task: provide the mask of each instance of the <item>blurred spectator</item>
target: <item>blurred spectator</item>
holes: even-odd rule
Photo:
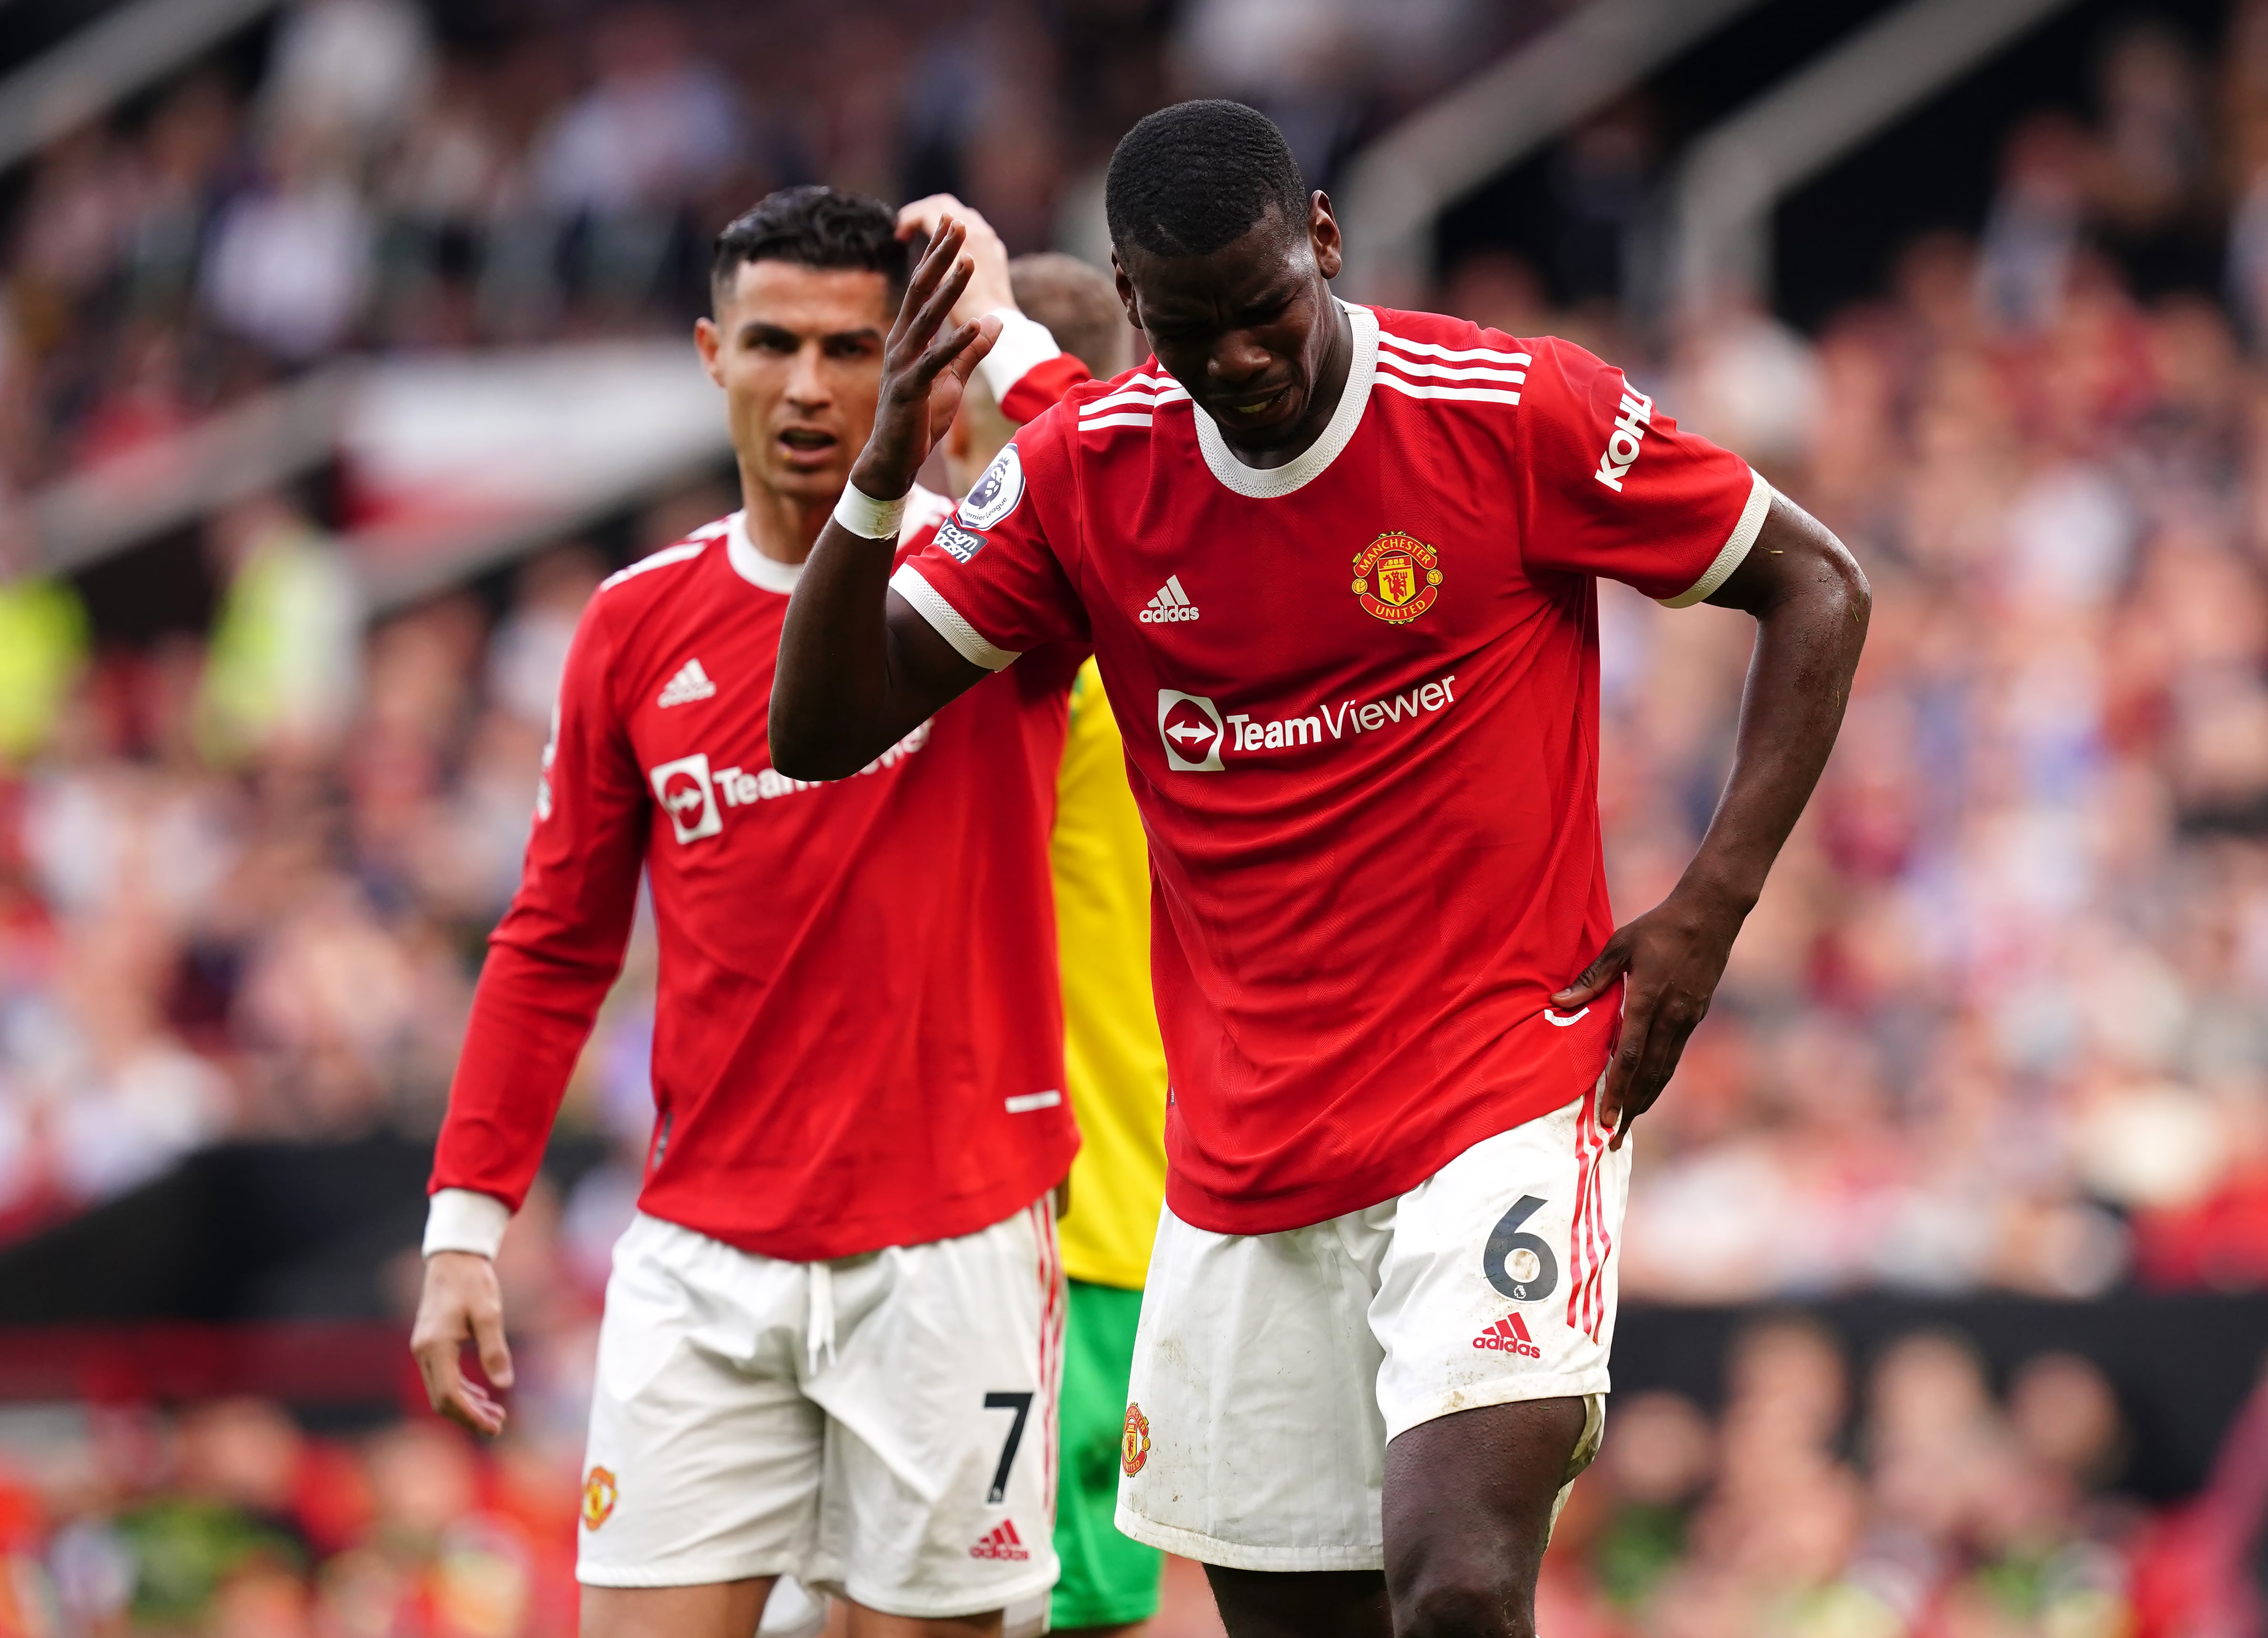
[[[214,633],[201,700],[201,739],[207,755],[224,764],[254,753],[318,756],[335,750],[359,689],[359,593],[338,547],[299,514],[273,498],[238,504],[216,520],[214,545],[228,575],[225,599]]]

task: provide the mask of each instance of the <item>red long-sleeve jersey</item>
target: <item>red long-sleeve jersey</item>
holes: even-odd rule
[[[986,679],[858,775],[821,784],[786,779],[770,766],[766,723],[780,627],[798,569],[759,556],[735,514],[607,580],[584,615],[565,670],[520,889],[490,943],[439,1142],[431,1188],[475,1190],[519,1207],[597,1007],[619,970],[642,868],[651,882],[660,953],[652,1081],[658,1108],[640,1208],[748,1251],[793,1261],[830,1258],[974,1232],[1027,1204],[1065,1175],[1079,1139],[1066,1103],[1047,845],[1075,654]],[[926,543],[946,504],[917,490],[900,557]]]

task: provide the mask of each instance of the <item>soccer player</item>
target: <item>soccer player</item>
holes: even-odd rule
[[[1123,742],[1093,660],[1074,678],[1051,848],[1066,1037],[1066,1086],[1083,1138],[1059,1234],[1068,1294],[1060,1413],[1062,1465],[1055,1538],[1062,1571],[1049,1606],[1057,1634],[1119,1632],[1157,1612],[1163,1555],[1117,1530],[1114,1518],[1131,1357],[1143,1285],[1165,1186],[1166,1062],[1149,982],[1149,865],[1140,820],[1127,784]],[[1078,259],[1050,252],[1009,263],[1015,306],[1104,380],[1125,368],[1133,335],[1108,277]],[[992,402],[981,375],[972,379],[943,446],[955,493],[967,493],[1018,429]],[[1168,597],[1155,619],[1182,620],[1184,605]]]
[[[909,561],[840,520],[822,534],[784,622],[771,723],[777,760],[801,778],[843,772],[1024,652],[1091,638],[1123,732],[1155,872],[1153,976],[1171,1074],[1167,1188],[1138,1334],[1117,1521],[1130,1536],[1204,1561],[1233,1634],[1531,1634],[1535,1577],[1560,1494],[1601,1437],[1630,1126],[1660,1093],[1832,744],[1867,623],[1868,588],[1847,551],[1734,456],[1682,430],[1622,373],[1565,343],[1336,300],[1340,230],[1271,123],[1237,104],[1197,101],[1149,115],[1120,143],[1106,181],[1119,293],[1156,357],[1114,382],[1082,387],[1022,431],[959,513]],[[1756,645],[1729,783],[1695,859],[1664,903],[1616,929],[1605,892],[1597,816],[1597,577],[1605,574],[1678,608],[1706,600],[1756,616]],[[917,269],[889,345],[880,410],[850,488],[877,501],[902,494],[993,327],[945,319],[966,274],[948,231]],[[1143,617],[1177,582],[1190,618]]]
[[[719,235],[698,351],[725,397],[744,508],[613,576],[586,609],[566,666],[519,893],[491,941],[437,1155],[415,1350],[436,1408],[493,1434],[504,1406],[458,1369],[469,1336],[493,1384],[512,1380],[492,1258],[534,1174],[569,1074],[621,961],[642,873],[650,882],[661,955],[652,1075],[658,1113],[637,1218],[617,1246],[599,1347],[578,1565],[588,1638],[747,1638],[783,1574],[850,1599],[854,1634],[998,1634],[1005,1606],[1039,1604],[1049,1585],[1062,1284],[1049,1195],[1079,1140],[1065,1100],[1047,849],[1072,664],[1067,652],[973,689],[830,783],[786,777],[767,752],[767,716],[778,629],[792,591],[873,421],[885,343],[910,258],[887,207],[859,196],[807,188],[771,196]],[[1086,373],[1007,311],[1026,367],[990,380],[995,397],[1044,402]],[[893,528],[908,552],[927,539],[947,504],[917,492]],[[986,275],[1007,303],[1005,256]]]

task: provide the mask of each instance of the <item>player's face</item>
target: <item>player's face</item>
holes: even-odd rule
[[[847,482],[850,466],[868,437],[876,410],[884,343],[895,311],[887,283],[882,274],[856,269],[818,269],[774,260],[738,266],[732,288],[719,296],[718,316],[696,324],[696,343],[710,375],[725,391],[732,438],[742,472],[763,488],[790,499],[831,504]]]
[[[1256,452],[1293,443],[1313,432],[1314,393],[1336,330],[1328,282],[1339,270],[1339,233],[1324,195],[1314,195],[1308,222],[1293,226],[1273,208],[1242,238],[1206,256],[1157,256],[1131,245],[1113,255],[1120,291],[1131,321],[1147,335],[1159,359],[1234,443]]]

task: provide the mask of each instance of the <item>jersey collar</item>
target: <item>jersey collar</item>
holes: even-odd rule
[[[1231,450],[1211,416],[1193,405],[1196,435],[1207,466],[1220,483],[1237,494],[1254,498],[1273,498],[1289,495],[1319,476],[1350,442],[1359,424],[1371,395],[1376,372],[1378,321],[1369,308],[1340,302],[1351,321],[1353,355],[1340,399],[1329,422],[1316,441],[1292,461],[1281,467],[1263,469],[1247,466]]]
[[[732,566],[743,579],[762,589],[782,594],[792,594],[799,580],[805,564],[783,563],[760,553],[747,533],[744,510],[731,514],[726,536],[727,555]],[[926,528],[951,515],[954,505],[946,498],[916,483],[908,495],[899,540],[907,541]]]
[[[786,564],[765,556],[755,547],[747,532],[744,511],[732,513],[726,536],[727,556],[733,568],[747,581],[764,590],[781,594],[792,594],[803,571],[803,564]]]

